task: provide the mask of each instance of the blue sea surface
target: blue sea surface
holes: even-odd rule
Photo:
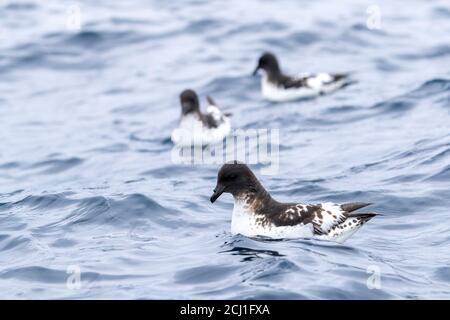
[[[368,28],[373,1],[267,1],[261,0],[187,1],[65,1],[0,0],[0,298],[13,299],[411,299],[450,299],[450,3],[446,1],[377,1],[378,17],[376,28]],[[292,241],[263,241],[230,234],[232,197],[224,194],[214,205],[208,200],[213,190],[219,165],[180,165],[172,162],[170,135],[180,116],[179,93],[187,87],[198,91],[204,107],[206,95],[211,95],[223,109],[233,113],[232,122],[234,128],[280,129],[280,163],[277,175],[261,175],[255,166],[255,172],[277,200],[305,202],[372,202],[370,210],[383,215],[373,219],[343,245],[308,239]],[[334,94],[308,100],[275,104],[261,98],[259,78],[250,76],[261,53],[270,50],[280,58],[282,68],[293,75],[303,72],[351,72],[354,84]],[[75,9],[81,12],[80,30],[66,21]]]

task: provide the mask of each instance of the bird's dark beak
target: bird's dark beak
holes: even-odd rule
[[[258,64],[257,66],[253,72],[252,75],[255,76],[258,74],[258,69],[259,71],[260,67]]]
[[[213,194],[210,199],[211,203],[214,203],[220,196],[224,191],[225,189],[225,187],[221,186],[218,185],[213,191]]]

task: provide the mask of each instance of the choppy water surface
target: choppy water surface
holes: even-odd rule
[[[381,11],[381,31],[366,28],[367,8],[373,2],[352,0],[335,2],[287,1],[114,1],[78,1],[82,14],[82,30],[67,30],[66,17],[72,1],[2,1],[0,7],[0,298],[231,298],[328,299],[351,298],[450,298],[450,288],[450,16],[448,1],[377,2]],[[172,164],[170,134],[179,117],[178,93],[188,86],[214,97],[220,105],[232,113],[235,128],[280,128],[280,168],[277,175],[260,177],[278,200],[321,202],[367,201],[375,203],[370,209],[385,215],[372,220],[343,245],[316,241],[257,241],[230,234],[232,196],[223,196],[214,206],[209,202],[218,166],[185,166]],[[296,73],[307,71],[351,71],[357,83],[337,93],[317,99],[276,105],[261,100],[258,79],[250,77],[259,54],[267,49],[279,55],[283,68]],[[81,269],[81,289],[67,284],[70,272]],[[370,276],[380,272],[379,288],[369,289],[367,281],[378,287]]]

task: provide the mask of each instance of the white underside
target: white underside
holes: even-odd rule
[[[215,144],[223,141],[224,138],[230,134],[231,128],[230,118],[221,115],[223,120],[221,124],[216,128],[206,128],[196,115],[186,115],[180,120],[179,127],[174,130],[171,135],[171,139],[174,144],[185,147],[188,146],[201,146]],[[207,108],[210,113],[212,108]]]
[[[275,239],[290,239],[313,238],[338,242],[342,243],[346,240],[358,230],[361,226],[356,226],[356,222],[355,218],[348,218],[343,224],[347,222],[352,221],[352,227],[348,226],[348,222],[346,228],[331,230],[326,235],[315,235],[312,223],[304,224],[300,224],[293,226],[280,226],[268,225],[262,226],[257,220],[257,215],[251,212],[243,199],[235,199],[234,206],[232,214],[231,231],[234,234],[241,234],[248,237],[254,238],[259,237],[263,237]],[[340,207],[338,205],[330,203],[326,203],[321,206],[328,206],[327,210],[331,210],[330,213],[337,215],[342,213],[341,209],[336,209]],[[324,224],[327,224],[327,219],[324,215]]]
[[[327,94],[335,91],[345,85],[345,78],[339,81],[328,83],[332,77],[324,72],[316,75],[311,75],[307,82],[309,87],[293,88],[286,89],[277,86],[268,80],[267,75],[264,73],[261,81],[262,96],[271,101],[279,102],[310,98],[318,96],[322,94]]]

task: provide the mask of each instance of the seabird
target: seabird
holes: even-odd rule
[[[372,212],[356,213],[355,211],[371,204],[358,202],[341,204],[329,203],[312,204],[292,203],[282,203],[274,200],[246,164],[235,162],[224,164],[218,173],[217,184],[210,199],[213,204],[222,193],[231,193],[234,198],[234,208],[232,214],[231,230],[233,234],[241,234],[248,237],[263,237],[277,239],[315,238],[334,241],[342,243],[360,228],[364,224],[378,214]]]
[[[208,145],[220,142],[230,133],[231,129],[230,119],[231,113],[222,113],[211,97],[207,97],[208,106],[205,113],[200,112],[199,100],[197,95],[194,90],[187,89],[181,93],[180,98],[182,113],[178,128],[174,129],[171,135],[171,139],[174,144],[181,146]]]
[[[305,98],[310,98],[325,94],[330,93],[349,84],[348,75],[339,73],[331,74],[327,73],[309,74],[305,74],[299,77],[293,77],[283,74],[277,59],[274,54],[267,52],[260,57],[256,68],[253,75],[257,74],[260,69],[264,72],[261,81],[261,86],[262,94],[267,100],[278,102],[295,100]]]

